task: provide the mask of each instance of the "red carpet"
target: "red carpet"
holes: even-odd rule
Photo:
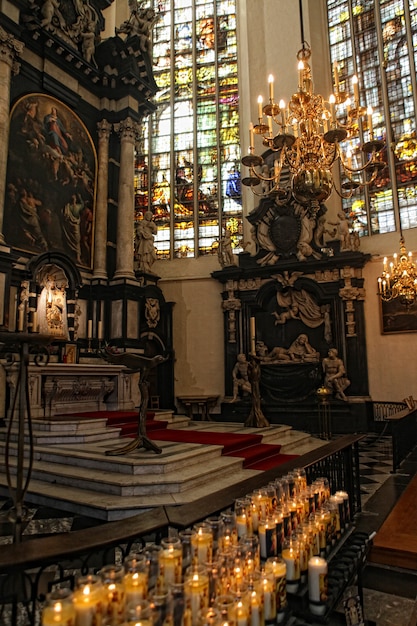
[[[166,429],[168,422],[160,420],[154,420],[155,412],[148,412],[146,426],[146,430],[152,440],[173,442],[223,446],[222,455],[244,458],[243,464],[244,468],[264,471],[278,466],[297,457],[297,455],[280,454],[281,445],[262,444],[262,435],[229,433],[222,432],[179,429]],[[74,417],[106,418],[108,426],[116,427],[121,429],[121,437],[134,437],[137,433],[137,423],[138,413],[133,411],[97,411],[95,412],[82,412],[70,415]]]

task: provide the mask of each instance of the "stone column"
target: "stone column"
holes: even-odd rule
[[[107,279],[106,262],[107,240],[107,223],[108,201],[108,171],[109,149],[109,139],[112,125],[104,119],[97,124],[98,132],[98,165],[97,188],[95,224],[94,266],[93,277]]]
[[[1,139],[0,144],[0,244],[5,242],[3,232],[5,190],[9,136],[10,85],[12,72],[17,75],[20,66],[14,59],[23,52],[24,44],[17,40],[0,26],[0,135]]]
[[[124,121],[114,124],[114,130],[121,136],[120,161],[118,195],[117,234],[116,267],[114,278],[135,278],[134,267],[134,151],[135,143],[139,128],[139,124],[135,122],[128,116]]]

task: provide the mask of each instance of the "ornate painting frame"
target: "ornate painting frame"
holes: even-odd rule
[[[57,251],[66,253],[78,266],[91,269],[93,265],[97,166],[97,157],[94,143],[84,123],[68,106],[51,96],[38,93],[32,93],[22,97],[15,102],[10,113],[10,127],[5,201],[4,230],[7,243],[18,249],[34,254]]]
[[[397,298],[387,302],[381,300],[380,308],[381,320],[381,334],[409,333],[413,332],[417,332],[417,302],[412,305],[408,308],[400,302],[398,298]]]

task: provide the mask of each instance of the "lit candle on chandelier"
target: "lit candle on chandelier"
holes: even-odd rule
[[[249,127],[249,131],[250,147],[250,151],[253,151],[254,147],[254,129],[253,124],[254,123],[250,122]]]
[[[300,60],[298,64],[298,68],[299,84],[299,89],[301,92],[303,88],[304,76],[304,64],[302,60]]]
[[[339,92],[339,82],[338,65],[337,61],[334,61],[333,65],[334,79],[335,93],[338,94]]]
[[[285,102],[282,98],[279,103],[279,107],[281,112],[281,119],[282,131],[285,135],[286,130],[285,115],[285,109],[286,107]]]
[[[263,117],[263,99],[261,95],[259,96],[258,97],[258,115],[259,121],[261,124]]]
[[[371,140],[373,140],[373,119],[372,121],[373,110],[371,106],[368,106],[367,109],[367,118],[368,122],[369,138]]]
[[[357,109],[359,106],[359,89],[358,78],[355,74],[352,78],[353,89],[354,93],[354,104]]]
[[[331,116],[331,121],[334,122],[335,122],[335,105],[336,99],[334,94],[331,94],[329,97],[330,110]]]
[[[269,98],[271,103],[273,103],[274,95],[274,78],[272,74],[271,73],[268,77],[269,91]]]

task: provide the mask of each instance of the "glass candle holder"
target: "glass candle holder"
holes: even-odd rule
[[[179,531],[178,535],[181,542],[182,548],[182,568],[184,572],[191,564],[192,559],[191,548],[191,537],[194,532],[190,529],[184,529],[186,530]]]
[[[264,571],[261,578],[261,587],[263,595],[264,614],[265,625],[275,624],[277,615],[276,596],[276,583],[274,573],[270,572]]]
[[[200,565],[196,566],[192,566],[187,570],[184,582],[185,604],[185,611],[189,610],[191,613],[192,626],[197,626],[199,617],[200,611],[208,608],[209,596],[209,579],[206,568],[205,568]]]
[[[124,582],[124,567],[115,565],[106,565],[99,572],[103,584],[104,592],[103,596],[104,598],[104,622],[105,626],[117,626],[123,623],[125,614],[126,596]]]
[[[277,552],[276,525],[274,517],[270,516],[270,517],[263,519],[259,522],[258,532],[260,549],[260,554],[261,560],[265,560],[271,556],[275,556]]]
[[[163,626],[168,623],[172,621],[172,616],[170,612],[172,606],[169,601],[170,598],[168,592],[163,593],[156,591],[150,594],[149,601],[151,609],[152,621],[154,626]]]
[[[78,580],[77,587],[73,595],[73,601],[76,614],[76,622],[77,626],[100,626],[103,622],[103,586],[99,577],[91,574],[82,577]]]
[[[269,557],[265,564],[265,571],[273,573],[275,580],[276,609],[277,611],[277,622],[280,623],[284,620],[284,613],[287,605],[286,582],[286,562],[280,557]]]
[[[182,582],[182,547],[180,538],[174,537],[176,538],[165,538],[161,540],[161,549],[158,554],[159,564],[159,577],[162,589],[167,590],[170,584]]]
[[[350,507],[349,499],[349,495],[347,492],[343,491],[337,491],[335,495],[342,498],[343,500],[344,517],[344,521],[345,527],[351,522]]]
[[[236,546],[238,542],[238,538],[236,526],[236,522],[234,513],[228,512],[222,512],[220,518],[221,516],[221,524],[219,530],[219,534],[218,547],[219,551],[223,552],[227,550],[232,546]]]
[[[141,600],[136,603],[131,604],[126,607],[126,618],[123,626],[153,626],[152,613],[150,604],[148,600]]]
[[[199,564],[204,565],[204,564],[212,561],[213,549],[213,535],[210,526],[206,523],[202,523],[195,527],[194,531],[191,537],[191,542],[192,564]]]
[[[240,498],[235,501],[234,511],[235,511],[236,528],[238,537],[238,540],[247,535],[251,535],[253,531],[252,520],[252,511],[251,500],[248,498]]]
[[[123,580],[126,596],[126,604],[137,604],[148,597],[148,565],[146,557],[144,554],[131,554],[124,560],[124,568],[125,572]]]
[[[42,626],[75,626],[76,612],[73,603],[73,595],[70,589],[65,588],[61,588],[51,591],[46,598],[46,603],[43,609],[41,621]]]
[[[286,585],[287,593],[296,593],[298,590],[300,582],[300,548],[299,543],[295,538],[285,539],[283,546],[282,557],[286,564]]]
[[[326,604],[328,597],[328,585],[327,581],[328,567],[326,560],[320,557],[313,557],[308,564],[308,582],[309,604],[310,612],[316,615],[324,615],[326,611]]]

